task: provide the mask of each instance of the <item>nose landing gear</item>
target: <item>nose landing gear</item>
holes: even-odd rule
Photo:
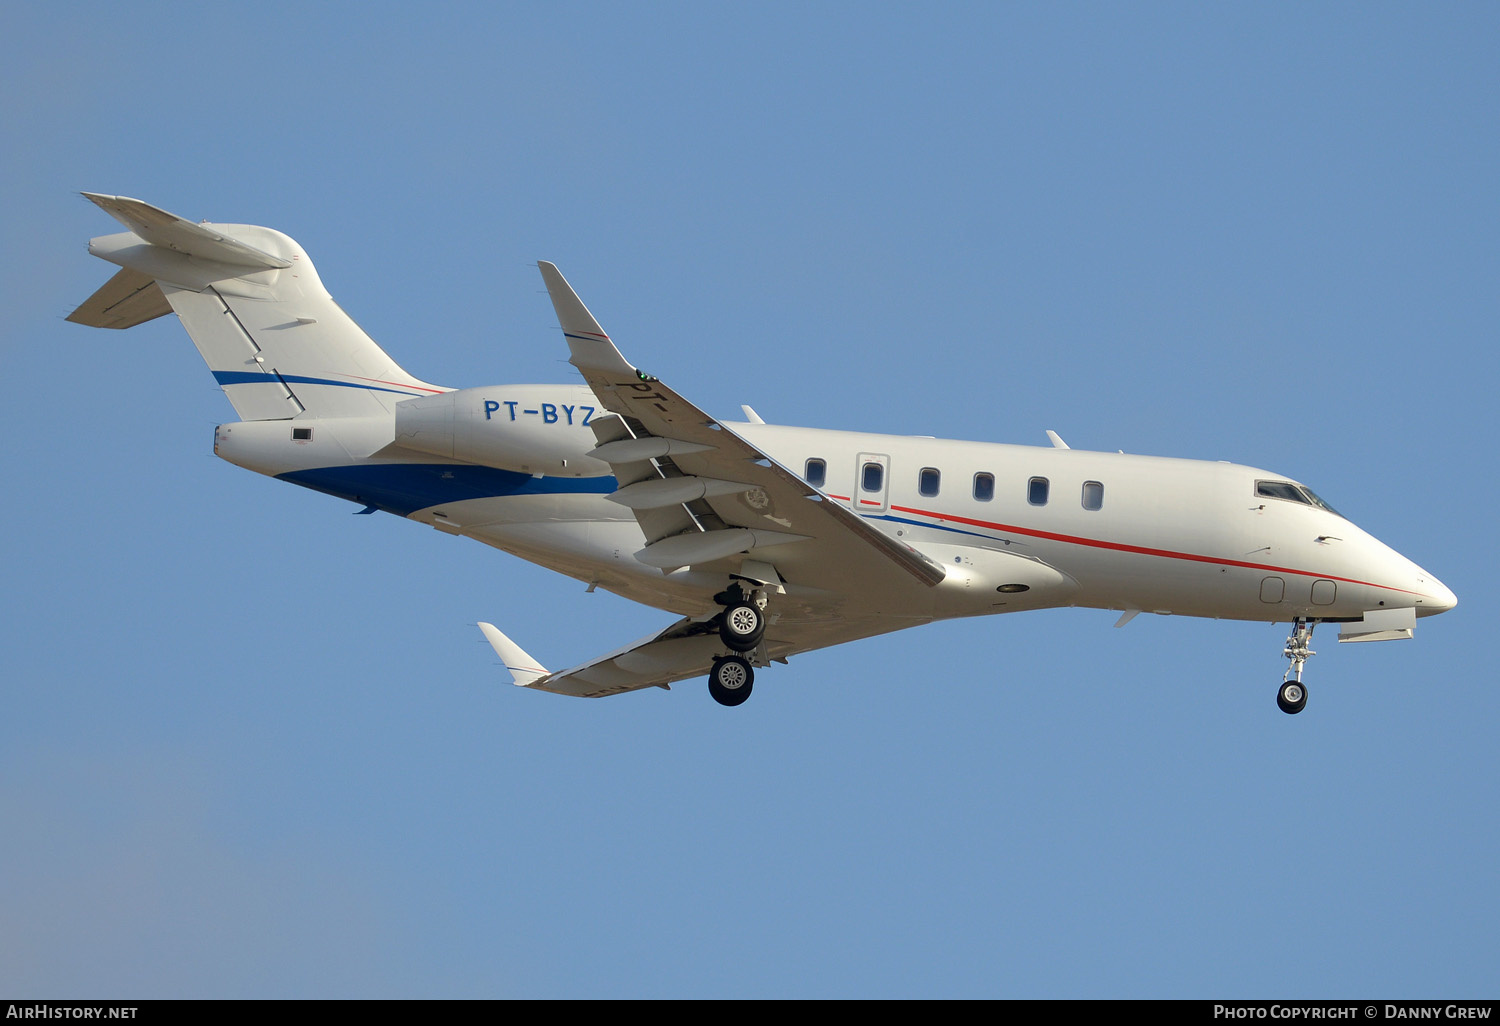
[[[1306,688],[1298,681],[1285,681],[1278,690],[1277,699],[1278,706],[1284,713],[1293,714],[1300,712],[1305,706],[1307,698]]]
[[[1307,702],[1307,691],[1302,681],[1303,668],[1308,658],[1316,654],[1309,646],[1317,622],[1298,618],[1294,622],[1292,633],[1288,638],[1283,654],[1291,661],[1277,694],[1277,705],[1284,713],[1295,714],[1302,711]]]

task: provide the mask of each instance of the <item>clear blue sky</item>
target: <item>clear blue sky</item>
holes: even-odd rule
[[[176,5],[13,5],[0,36],[0,355],[14,390],[5,402],[0,830],[0,993],[44,996],[1494,996],[1500,925],[1494,538],[1500,8],[1490,4],[838,4]],[[1050,427],[1075,447],[1234,460],[1292,475],[1454,588],[1461,605],[1400,644],[1314,647],[1308,711],[1292,719],[1275,710],[1285,627],[1145,616],[1118,631],[1109,612],[1065,610],[946,624],[800,657],[763,676],[749,705],[720,709],[697,683],[595,702],[513,690],[472,623],[492,619],[549,665],[582,661],[670,619],[477,545],[250,474],[211,457],[212,426],[234,415],[173,318],[114,334],[62,321],[112,270],[86,254],[86,239],[118,230],[78,189],[134,195],[186,217],[274,225],[304,244],[338,301],[412,372],[449,386],[575,380],[533,261],[555,260],[630,356],[721,417],[750,402],[770,421],[1042,444]]]

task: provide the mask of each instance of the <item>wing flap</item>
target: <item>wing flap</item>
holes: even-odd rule
[[[758,544],[778,545],[775,566],[788,581],[847,595],[851,589],[883,587],[898,602],[901,586],[932,587],[946,578],[944,569],[899,540],[887,536],[774,461],[769,456],[650,375],[636,369],[625,358],[553,264],[542,262],[539,266],[570,349],[571,359],[604,407],[617,416],[619,426],[606,437],[595,428],[600,445],[592,454],[610,463],[623,487],[657,479],[700,478],[704,494],[681,504],[634,509],[649,544],[636,557],[665,570],[710,565],[733,571],[736,558],[751,554]],[[733,492],[714,495],[708,481],[736,483]],[[677,487],[652,484],[647,492]],[[712,541],[690,536],[712,534]]]
[[[756,487],[742,482],[733,482],[707,477],[684,476],[677,478],[659,478],[655,480],[645,480],[625,486],[607,496],[609,500],[636,510],[661,508],[708,497],[743,493]]]
[[[678,534],[653,543],[636,553],[636,558],[648,565],[669,570],[708,563],[736,554],[808,540],[807,536],[755,529],[731,528]]]

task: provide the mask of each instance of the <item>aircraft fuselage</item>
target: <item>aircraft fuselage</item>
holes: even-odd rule
[[[1295,714],[1307,703],[1301,676],[1316,623],[1341,620],[1341,641],[1410,639],[1416,618],[1453,608],[1457,600],[1441,582],[1340,515],[1303,484],[1242,465],[1067,449],[1055,435],[1049,448],[767,425],[720,422],[623,355],[554,264],[537,263],[581,384],[444,389],[408,374],[333,301],[300,245],[280,231],[252,225],[195,223],[127,196],[84,194],[128,230],[91,240],[90,252],[121,268],[68,318],[76,323],[122,330],[174,312],[241,419],[216,429],[214,452],[237,465],[474,539],[640,602],[679,613],[682,619],[632,644],[561,672],[550,672],[492,623],[478,625],[517,686],[591,698],[660,686],[706,673],[714,700],[736,706],[750,694],[755,670],[803,652],[935,620],[1069,605],[1141,612],[1293,623],[1277,706]]]
[[[1260,621],[1357,619],[1369,609],[1414,607],[1420,616],[1452,607],[1452,594],[1424,570],[1341,516],[1308,502],[1257,493],[1263,483],[1297,485],[1292,478],[1232,463],[746,423],[724,425],[879,528],[955,571],[924,607],[880,608],[882,596],[803,597],[802,606],[932,619],[1066,605]],[[308,420],[273,421],[228,424],[217,430],[215,452],[235,464],[477,539],[628,597],[690,616],[711,609],[722,579],[700,580],[690,569],[666,574],[633,558],[645,543],[631,510],[607,498],[617,488],[608,466],[586,455],[597,444],[588,423],[599,411],[587,387],[530,385],[466,389],[412,402],[450,408],[441,418],[405,416],[402,402],[393,418]],[[984,564],[989,553],[1021,556],[1065,577],[1067,588],[1037,589],[1044,603],[1022,591],[996,592],[1014,575],[1015,559]]]

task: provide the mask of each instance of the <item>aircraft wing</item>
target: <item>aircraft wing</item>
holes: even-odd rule
[[[480,623],[479,627],[510,673],[514,684],[532,689],[579,697],[602,697],[653,686],[666,687],[670,682],[707,673],[714,656],[723,650],[716,632],[709,623],[683,619],[665,629],[571,669],[554,673],[549,671],[490,623]]]
[[[570,696],[597,698],[653,687],[667,688],[672,682],[707,675],[716,656],[724,654],[724,647],[711,620],[684,618],[664,629],[570,669],[553,673],[490,623],[477,624],[518,686]],[[856,617],[821,623],[787,619],[769,627],[757,654],[759,662],[784,661],[793,654],[838,644],[924,622],[915,618],[897,623],[883,617]]]
[[[622,355],[553,264],[539,264],[571,353],[570,362],[579,369],[603,408],[616,415],[592,421],[599,446],[589,454],[610,464],[621,487],[610,498],[632,509],[647,541],[635,558],[668,574],[683,568],[724,572],[765,584],[787,596],[785,615],[795,616],[798,607],[842,610],[846,616],[888,611],[898,616],[910,608],[909,598],[943,581],[945,569],[914,549],[886,535],[791,472],[654,377],[635,368]],[[774,623],[767,636],[779,634]]]

